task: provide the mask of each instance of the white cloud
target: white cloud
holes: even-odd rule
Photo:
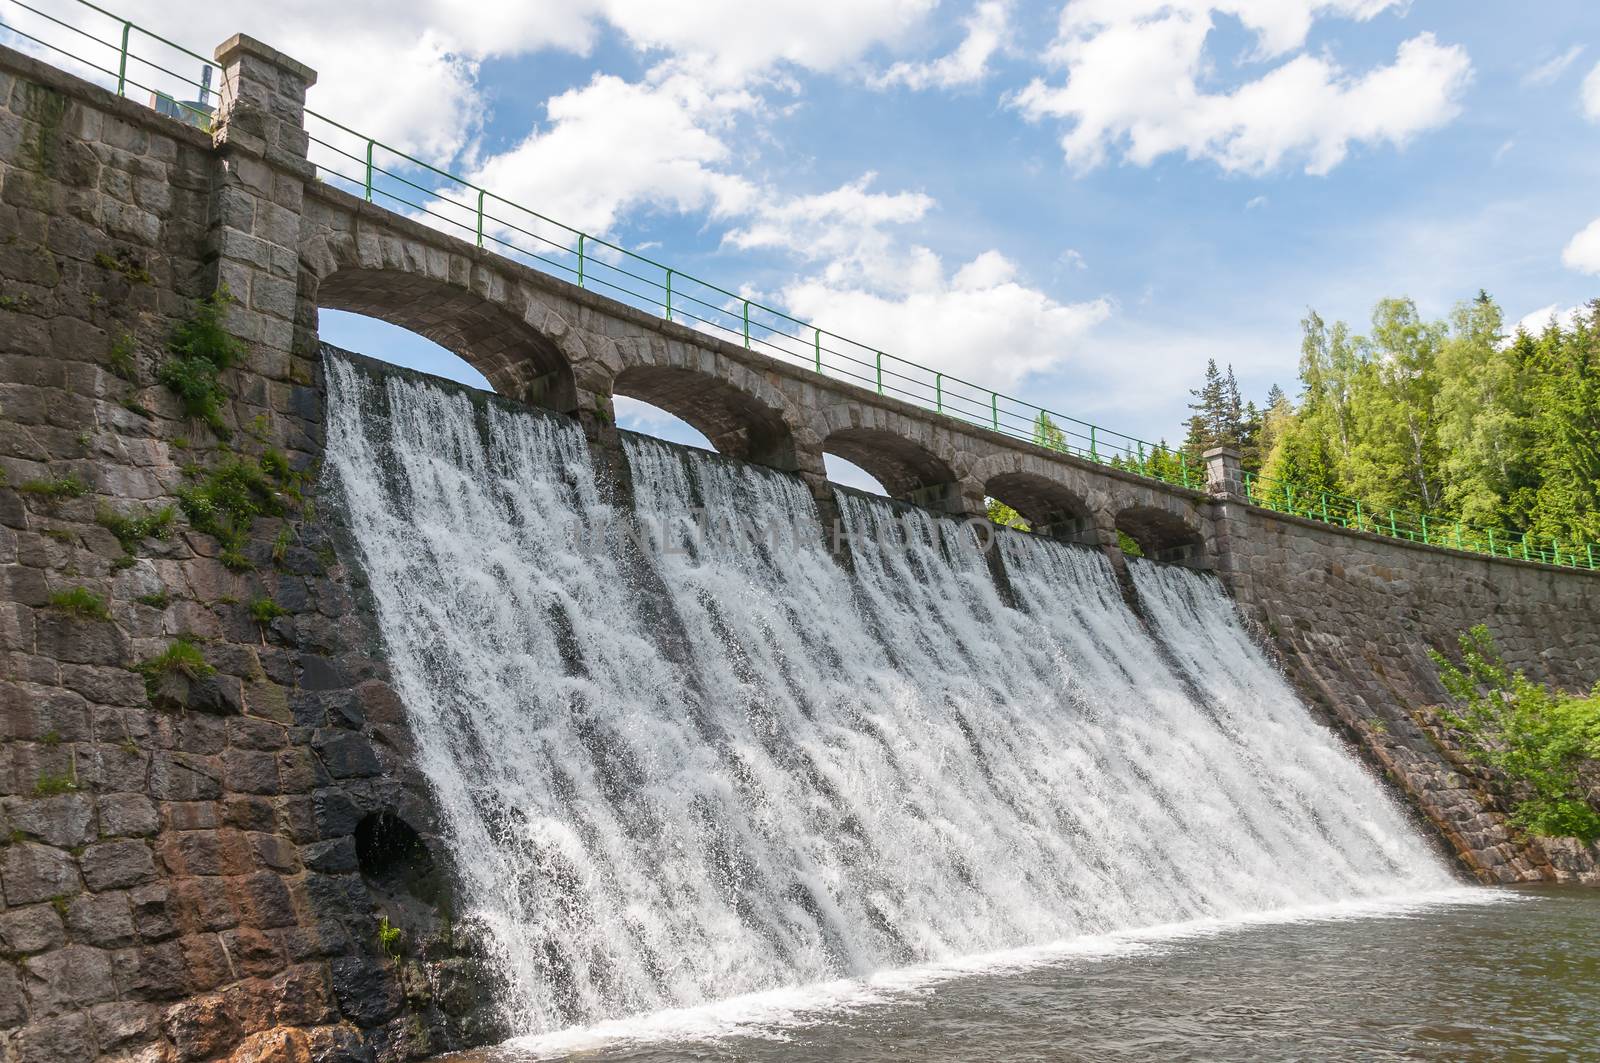
[[[1068,265],[1078,270],[1087,270],[1088,264],[1083,254],[1075,249],[1069,248],[1062,252],[1059,261],[1063,264]]]
[[[1513,335],[1520,330],[1536,337],[1553,321],[1565,328],[1570,328],[1575,324],[1582,307],[1576,306],[1560,309],[1559,304],[1553,303],[1526,314],[1517,321],[1510,331]]]
[[[1548,86],[1558,80],[1579,57],[1585,49],[1585,45],[1575,44],[1562,53],[1547,60],[1530,69],[1521,80],[1522,85],[1526,87]]]
[[[467,176],[479,185],[592,234],[609,233],[622,213],[643,207],[665,208],[681,212],[703,211],[714,217],[730,217],[748,208],[756,192],[750,182],[727,169],[732,154],[724,137],[740,117],[760,110],[759,98],[743,90],[709,91],[698,78],[664,63],[637,83],[598,74],[588,84],[553,97],[546,104],[548,123],[511,148],[486,160]]]
[[[964,22],[965,36],[955,51],[937,59],[921,62],[898,62],[869,82],[873,87],[884,88],[901,85],[916,91],[932,87],[948,88],[980,82],[987,75],[989,60],[1007,43],[1010,9],[1009,0],[981,0]]]
[[[917,283],[891,292],[835,285],[820,277],[798,280],[780,293],[786,305],[802,318],[824,322],[829,331],[880,346],[890,354],[963,378],[999,388],[1014,388],[1026,374],[1060,367],[1081,351],[1088,332],[1112,313],[1106,299],[1066,305],[1017,281],[1015,266],[996,251],[987,251],[948,275],[936,254],[925,252]]]
[[[1400,44],[1395,61],[1353,77],[1325,55],[1299,54],[1229,92],[1204,91],[1213,69],[1204,47],[1216,13],[1235,15],[1256,37],[1255,61],[1273,59],[1302,46],[1314,17],[1328,13],[1366,20],[1391,5],[1390,0],[1073,0],[1064,10],[1048,58],[1066,72],[1064,85],[1036,79],[1011,100],[1029,120],[1062,119],[1069,125],[1060,142],[1069,162],[1082,169],[1100,165],[1115,148],[1139,166],[1171,152],[1211,159],[1228,171],[1259,174],[1275,169],[1288,158],[1304,158],[1306,172],[1324,174],[1343,160],[1353,143],[1399,143],[1453,119],[1472,70],[1466,51],[1423,32]]]
[[[1574,236],[1565,247],[1562,256],[1563,264],[1576,271],[1592,274],[1600,274],[1600,218],[1597,218]]]
[[[1266,195],[1257,195],[1247,200],[1244,206],[1245,211],[1252,211],[1265,206],[1270,201]]]
[[[1585,78],[1581,88],[1581,101],[1585,115],[1591,120],[1600,122],[1600,63],[1597,63]]]

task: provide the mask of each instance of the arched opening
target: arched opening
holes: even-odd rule
[[[498,394],[568,414],[577,408],[577,396],[571,368],[552,343],[514,315],[466,288],[456,287],[415,274],[378,270],[340,269],[321,279],[316,297],[319,309],[342,311],[384,321],[425,338],[457,356],[479,373]],[[382,352],[356,349],[360,352],[383,359]]]
[[[1177,515],[1148,506],[1132,506],[1118,513],[1116,520],[1117,531],[1137,544],[1141,555],[1149,559],[1199,568],[1208,567],[1203,537],[1199,530]]]
[[[716,447],[694,426],[665,410],[638,399],[620,395],[613,395],[613,406],[618,428],[673,443],[716,452]]]
[[[385,321],[352,312],[327,309],[319,312],[318,333],[321,340],[340,348],[396,365],[443,378],[486,391],[495,390],[487,378],[463,358],[421,335]]]
[[[1030,531],[1066,541],[1095,546],[1100,545],[1095,523],[1086,504],[1075,494],[1059,483],[1040,475],[1023,472],[1007,472],[991,477],[985,484],[985,495],[1011,509],[1026,523]]]
[[[634,366],[623,370],[613,381],[613,396],[633,400],[671,415],[700,434],[718,453],[785,471],[797,469],[795,446],[792,434],[778,411],[743,389],[700,372],[672,366]]]
[[[888,492],[879,480],[858,465],[834,454],[824,452],[824,462],[829,482],[871,494],[888,497]]]
[[[959,505],[955,474],[947,463],[915,442],[897,434],[877,429],[847,428],[833,432],[823,442],[824,455],[841,459],[865,473],[880,485],[883,493],[895,499],[937,510],[951,509]]]

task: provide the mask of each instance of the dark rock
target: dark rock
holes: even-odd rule
[[[142,794],[128,793],[102,795],[98,802],[101,835],[110,837],[123,836],[144,836],[154,834],[159,827],[159,817],[154,803]]]
[[[317,842],[301,847],[300,856],[308,869],[331,874],[354,873],[358,868],[355,843],[350,836],[332,840]]]
[[[5,811],[14,829],[33,836],[50,845],[60,848],[70,848],[85,844],[94,839],[93,806],[89,796],[83,793],[67,793],[41,798],[13,798],[5,800]]]
[[[330,961],[333,991],[341,1012],[347,1019],[362,1027],[374,1027],[392,1017],[400,1008],[402,1001],[401,989],[390,966],[366,957],[344,957]]]
[[[320,731],[314,739],[313,745],[330,775],[337,779],[369,777],[381,773],[381,767],[370,743],[365,737],[355,733],[336,731]]]
[[[171,905],[171,889],[166,883],[157,883],[129,891],[130,913],[134,927],[140,938],[147,943],[155,943],[174,936],[178,931]]]

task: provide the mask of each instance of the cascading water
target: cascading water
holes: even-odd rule
[[[797,479],[634,437],[625,441],[644,532],[631,538],[601,492],[584,438],[572,424],[399,375],[374,374],[330,353],[328,463],[371,587],[394,673],[462,882],[462,909],[483,925],[508,982],[506,1009],[515,1030],[530,1033],[779,987],[1127,928],[1450,886],[1449,876],[1382,791],[1292,697],[1208,578],[1155,565],[1135,566],[1161,645],[1124,605],[1107,562],[1095,552],[1019,533],[1000,536],[1016,602],[1005,603],[966,529],[878,499],[839,493],[854,572],[830,558],[811,498]]]

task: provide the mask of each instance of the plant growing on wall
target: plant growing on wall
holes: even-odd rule
[[[178,396],[186,414],[201,419],[221,437],[230,434],[221,416],[221,407],[227,396],[219,380],[220,373],[236,364],[245,352],[242,343],[226,329],[224,322],[228,306],[234,301],[225,285],[196,302],[193,313],[176,327],[168,342],[169,358],[158,370],[157,379]]]
[[[1567,694],[1530,681],[1521,671],[1509,672],[1486,626],[1480,624],[1459,637],[1461,665],[1430,651],[1443,683],[1455,701],[1457,711],[1444,710],[1441,717],[1464,737],[1470,757],[1499,771],[1524,792],[1514,802],[1512,821],[1537,835],[1577,838],[1588,844],[1600,837],[1600,814],[1587,798],[1581,775],[1586,762],[1600,760],[1600,682],[1588,697]]]

